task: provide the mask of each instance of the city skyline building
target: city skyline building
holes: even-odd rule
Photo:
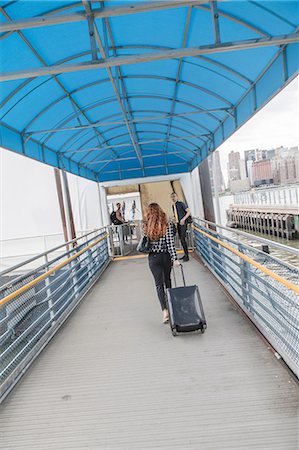
[[[263,185],[273,185],[299,183],[299,152],[297,146],[291,147],[282,147],[267,149],[252,149],[244,151],[244,159],[241,158],[240,152],[232,150],[228,155],[227,169],[228,171],[228,186],[231,192],[235,192]]]
[[[229,184],[229,189],[233,192],[238,192],[243,191],[249,189],[249,180],[247,172],[246,164],[245,159],[241,159],[240,152],[231,151],[228,156],[229,161],[228,162]]]

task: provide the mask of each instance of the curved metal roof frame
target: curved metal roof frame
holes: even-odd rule
[[[293,1],[266,2],[262,1],[190,1],[146,2],[134,1],[128,4],[111,1],[59,2],[58,8],[49,9],[49,2],[22,1],[0,2],[1,21],[0,28],[0,43],[4,56],[3,73],[1,73],[0,126],[1,145],[6,148],[95,181],[104,181],[167,174],[190,171],[194,168],[298,74],[298,9]]]

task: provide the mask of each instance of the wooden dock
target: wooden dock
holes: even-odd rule
[[[299,208],[296,206],[289,206],[277,205],[273,206],[269,205],[243,205],[233,204],[227,211],[227,216],[228,222],[233,223],[239,228],[264,234],[276,236],[288,239],[291,239],[299,234]]]

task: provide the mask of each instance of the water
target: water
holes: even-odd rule
[[[294,248],[299,250],[299,239],[297,238],[290,240],[275,236],[270,236],[255,232],[250,232],[246,231],[249,235],[261,237],[270,241],[276,242],[284,245],[288,247]],[[234,195],[225,195],[223,196],[219,196],[220,216],[221,226],[226,226],[227,221],[226,210],[233,204],[234,200]],[[272,247],[271,251],[271,255],[297,267],[299,266],[299,260],[297,256],[286,251]],[[246,243],[255,247],[261,247],[261,243],[256,243],[258,242],[254,240],[249,237],[246,239]],[[214,200],[214,205],[215,211],[215,197]]]

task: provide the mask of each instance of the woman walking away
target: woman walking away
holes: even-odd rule
[[[172,224],[168,222],[166,214],[157,203],[151,203],[146,210],[144,228],[144,233],[150,239],[149,252],[149,266],[154,278],[158,296],[161,305],[163,316],[163,323],[167,323],[169,319],[168,310],[167,311],[165,288],[171,288],[171,280],[170,276],[171,270],[171,264],[178,267],[180,264],[177,258],[174,242],[174,238]]]

